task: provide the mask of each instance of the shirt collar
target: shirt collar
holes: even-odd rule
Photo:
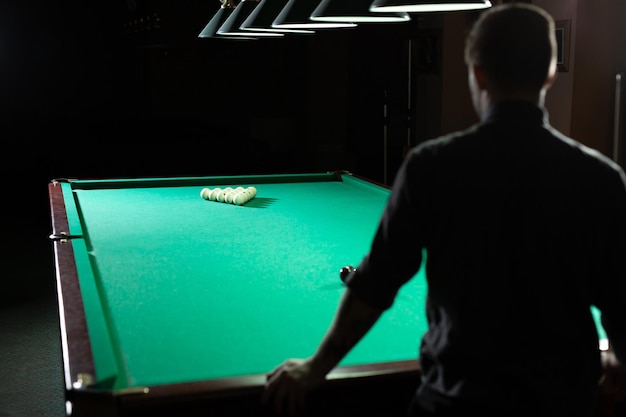
[[[506,101],[497,103],[490,108],[482,117],[482,122],[487,123],[499,121],[521,121],[525,123],[535,123],[547,125],[548,123],[548,115],[545,108],[531,102],[518,100],[519,101]]]

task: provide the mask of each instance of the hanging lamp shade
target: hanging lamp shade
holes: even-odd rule
[[[358,25],[348,22],[317,22],[310,19],[311,14],[317,6],[317,2],[310,0],[289,0],[272,23],[272,28],[303,29],[327,29],[352,28]]]
[[[231,0],[223,0],[220,7],[207,24],[199,34],[198,37],[201,38],[210,38],[215,37],[217,31],[232,13],[236,6]]]
[[[312,13],[310,19],[314,21],[333,22],[370,23],[397,23],[410,21],[410,16],[405,12],[373,12],[369,10],[372,0],[322,0]]]
[[[483,9],[488,8],[492,6],[491,2],[487,0],[443,0],[439,1],[431,0],[374,0],[370,7],[370,11],[377,12],[405,12],[409,13],[422,12],[434,12],[457,11]]]
[[[276,32],[269,32],[245,31],[240,28],[241,25],[252,12],[259,4],[259,0],[241,0],[241,1],[217,31],[217,35],[230,36],[242,36],[265,37],[274,37],[278,38],[284,36],[283,34]]]
[[[272,23],[284,7],[286,4],[287,0],[261,0],[257,6],[244,21],[240,27],[242,30],[249,31],[263,31],[276,32],[276,31],[287,34],[291,33],[298,34],[314,34],[315,32],[311,30],[301,29],[284,29],[272,28]]]

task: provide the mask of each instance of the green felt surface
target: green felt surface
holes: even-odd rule
[[[339,279],[339,269],[345,265],[357,265],[367,251],[390,190],[345,174],[340,182],[330,175],[295,176],[217,177],[202,179],[118,181],[79,181],[63,184],[71,235],[84,236],[73,241],[99,387],[118,389],[266,373],[286,358],[307,356],[314,350],[331,321],[344,288]],[[427,326],[424,310],[426,291],[426,278],[421,271],[398,295],[396,302],[341,365],[368,364],[417,358],[419,341]],[[202,187],[257,186],[257,197],[244,206],[202,200],[200,193]],[[607,337],[598,323],[600,338]],[[592,309],[597,324],[600,312]]]
[[[113,389],[266,373],[286,358],[310,355],[330,323],[343,290],[338,271],[344,264],[357,265],[367,251],[390,190],[347,175],[341,182],[325,177],[311,181],[301,177],[286,176],[265,181],[261,178],[217,178],[184,182],[114,183],[89,183],[64,184],[66,202],[75,200],[76,210],[67,208],[73,234],[84,234],[85,251],[76,254],[82,288],[99,380],[108,381],[113,373]],[[420,275],[401,291],[393,308],[387,312],[373,330],[343,361],[342,365],[364,364],[417,358],[419,340],[427,327],[423,311],[426,288],[424,275]],[[255,199],[243,206],[203,200],[200,195],[201,188],[255,185],[258,191]]]

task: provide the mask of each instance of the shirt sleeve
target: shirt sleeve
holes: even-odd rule
[[[426,193],[424,172],[425,162],[419,147],[407,155],[396,175],[390,196],[381,216],[369,252],[358,266],[356,271],[346,279],[346,284],[361,300],[376,308],[387,309],[391,306],[399,289],[417,273],[423,260],[423,250],[425,243],[424,219],[427,218],[425,202]]]

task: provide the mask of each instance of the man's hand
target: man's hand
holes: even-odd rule
[[[272,407],[277,415],[282,416],[295,416],[298,411],[303,408],[305,398],[308,392],[317,387],[324,381],[325,375],[315,375],[312,370],[311,359],[289,359],[268,374],[267,380],[263,397],[263,403]]]
[[[626,367],[619,362],[612,351],[602,352],[603,375],[600,381],[600,386],[603,399],[603,407],[602,414],[605,416],[612,416],[612,407],[618,402],[626,400]]]
[[[339,304],[338,310],[330,326],[315,353],[307,359],[289,359],[268,374],[263,399],[264,404],[270,405],[278,416],[294,416],[303,406],[306,395],[312,390],[321,385],[327,375],[371,328],[381,315],[383,310],[368,305],[362,301],[347,288]]]

